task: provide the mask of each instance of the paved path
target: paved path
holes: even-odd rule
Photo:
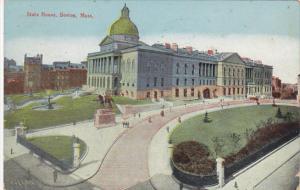
[[[248,190],[253,190],[251,189],[260,190],[268,189],[277,190],[282,190],[280,189],[291,190],[296,187],[295,183],[296,181],[295,175],[298,170],[295,166],[299,163],[300,155],[300,148],[299,146],[300,142],[300,138],[297,138],[282,148],[274,151],[268,155],[267,155],[265,159],[260,159],[258,162],[251,164],[256,166],[251,168],[251,165],[234,175],[235,179],[227,183],[221,190],[233,190],[236,181],[239,189]],[[279,170],[278,170],[280,166],[284,166]]]
[[[114,145],[106,157],[102,165],[100,171],[89,181],[107,190],[116,190],[125,189],[147,180],[150,178],[148,168],[148,148],[153,136],[155,135],[160,128],[170,121],[184,114],[216,107],[220,107],[218,102],[213,104],[195,105],[177,108],[172,110],[171,112],[167,109],[164,117],[162,117],[158,114],[151,116],[152,123],[149,123],[147,118],[141,121],[124,133]],[[244,103],[246,101],[232,101],[227,103],[233,105]]]

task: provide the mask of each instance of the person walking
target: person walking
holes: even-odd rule
[[[54,183],[56,183],[58,176],[56,169],[55,171],[54,169],[53,176]]]
[[[166,129],[169,134],[169,127],[168,125]]]

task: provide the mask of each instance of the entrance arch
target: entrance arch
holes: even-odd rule
[[[204,91],[203,89],[203,97],[206,98],[210,98],[210,91],[207,87]]]
[[[154,91],[154,99],[157,99],[158,97],[157,91]]]

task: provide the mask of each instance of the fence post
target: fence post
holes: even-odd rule
[[[80,162],[80,145],[78,141],[76,139],[73,143],[73,167],[75,168],[79,166]]]
[[[224,178],[224,161],[225,161],[224,159],[219,157],[219,158],[216,159],[217,165],[217,170],[218,182],[218,184],[219,182],[218,187],[221,188],[223,187],[225,182],[223,181],[225,181]]]

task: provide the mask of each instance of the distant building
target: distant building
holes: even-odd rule
[[[27,93],[34,92],[46,89],[64,90],[65,89],[80,87],[84,84],[86,84],[87,72],[85,64],[76,64],[69,61],[63,62],[53,62],[53,65],[47,65],[43,64],[43,55],[38,54],[37,56],[30,57],[25,54],[24,61],[24,71],[16,72],[5,72],[5,94],[20,93]]]
[[[23,69],[22,67],[17,65],[15,60],[11,59],[9,59],[5,57],[4,60],[4,90],[6,94],[11,94],[22,93],[24,90],[24,74]]]
[[[157,98],[190,99],[224,97],[243,97],[256,96],[269,97],[273,94],[271,84],[273,67],[264,65],[259,61],[254,61],[250,59],[243,59],[236,53],[220,53],[216,51],[210,50],[206,52],[201,52],[190,47],[179,48],[176,43],[170,44],[155,44],[151,46],[143,42],[139,41],[139,34],[138,29],[129,16],[129,10],[125,5],[122,10],[120,18],[110,26],[109,33],[100,43],[100,52],[88,53],[88,66],[87,87],[94,90],[100,94],[107,93],[129,97],[135,99]]]
[[[5,94],[16,94],[23,93],[24,91],[24,73],[23,71],[19,71],[17,72],[4,72],[4,90]]]
[[[282,83],[282,88],[281,99],[296,99],[297,97],[297,84]]]
[[[298,74],[297,87],[297,101],[300,105],[300,74]]]
[[[29,93],[31,92],[40,90],[42,86],[41,84],[42,80],[41,81],[42,74],[41,76],[42,68],[42,63],[43,55],[41,54],[34,57],[28,57],[26,53],[25,55],[24,60],[24,71],[25,75],[24,84],[24,91]]]
[[[281,96],[282,88],[281,79],[277,78],[279,77],[272,76],[272,96],[275,98],[280,98]]]

